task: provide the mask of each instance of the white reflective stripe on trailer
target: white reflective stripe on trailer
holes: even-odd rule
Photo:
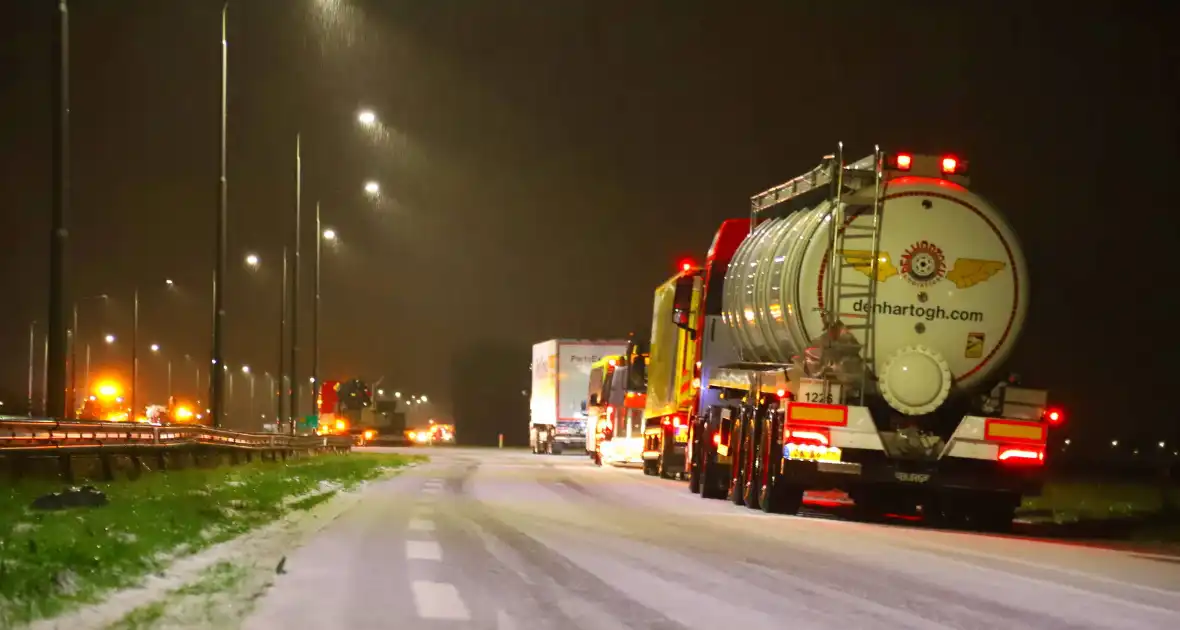
[[[1041,423],[1012,419],[996,419],[978,416],[965,416],[948,442],[941,457],[955,457],[995,461],[999,459],[1000,449],[1003,445],[1014,446],[1029,444],[1043,451],[1048,427]],[[1004,437],[997,437],[1001,432],[994,429],[989,433],[989,424],[1011,426],[1014,430]]]
[[[868,407],[852,406],[846,406],[846,412],[847,424],[840,426],[834,426],[822,423],[811,424],[806,422],[799,423],[788,421],[788,427],[804,429],[811,427],[823,428],[829,431],[831,446],[843,449],[855,449],[884,451],[884,446]],[[820,405],[810,405],[815,408]]]

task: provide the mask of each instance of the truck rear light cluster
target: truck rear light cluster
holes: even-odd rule
[[[672,416],[664,418],[662,423],[666,426],[670,426],[679,427],[681,423],[681,418],[677,415]]]
[[[712,442],[715,447],[720,445],[721,440],[721,436],[719,432],[713,434]]]
[[[1044,419],[1052,426],[1057,426],[1064,422],[1065,416],[1061,410],[1053,408],[1045,410]]]
[[[998,457],[999,461],[1011,465],[1033,465],[1035,466],[1044,464],[1044,457],[1045,453],[1043,448],[1029,445],[1021,445],[1019,446],[1005,446],[1000,448]]]
[[[830,445],[830,433],[827,429],[815,428],[808,428],[802,429],[788,428],[786,435],[787,437],[786,442],[790,444],[822,446],[826,447]]]

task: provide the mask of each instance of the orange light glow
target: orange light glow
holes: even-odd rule
[[[112,382],[102,382],[96,387],[95,391],[99,397],[106,399],[112,399],[120,396],[120,389],[118,385]]]

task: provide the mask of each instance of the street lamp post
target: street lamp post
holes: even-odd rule
[[[294,242],[293,263],[291,286],[290,326],[291,330],[290,365],[290,412],[292,419],[292,434],[294,434],[295,423],[299,413],[298,396],[299,392],[298,381],[298,346],[299,342],[298,313],[299,303],[298,299],[300,279],[300,257],[302,172],[301,155],[301,134],[296,135],[296,182],[294,234],[293,238]]]
[[[227,103],[228,65],[227,22],[228,2],[224,2],[221,14],[221,65],[219,155],[218,203],[216,217],[216,237],[214,283],[214,314],[212,348],[212,363],[215,369],[223,364],[222,346],[223,342],[224,304],[224,280],[226,269],[227,221]],[[224,370],[212,369],[211,374],[211,425],[216,428],[221,426],[224,409]]]
[[[315,401],[317,400],[316,389],[319,385],[319,331],[321,284],[321,266],[322,246],[324,238],[321,223],[320,202],[317,200],[315,212],[316,246],[315,253],[314,286],[313,321],[313,361],[311,381],[312,387],[311,398],[313,406],[313,414],[318,419],[319,411]]]
[[[66,417],[67,309],[69,291],[67,279],[67,262],[69,233],[67,225],[70,195],[69,148],[69,35],[68,4],[66,0],[58,0],[57,20],[53,22],[52,36],[53,76],[51,97],[55,107],[52,129],[52,205],[50,233],[49,295],[46,343],[45,389],[43,409],[45,416]],[[51,355],[53,360],[52,370],[47,363]]]
[[[138,385],[138,338],[139,316],[139,291],[137,287],[134,291],[133,304],[133,325],[131,345],[131,355],[132,369],[130,399],[130,407],[131,411],[129,420],[133,422],[138,418],[137,413]]]
[[[284,246],[282,256],[281,291],[279,329],[278,386],[276,397],[276,423],[283,423],[286,419],[284,412],[284,399],[286,351],[286,323],[288,303],[288,249]],[[290,433],[295,434],[293,425]]]
[[[249,384],[249,390],[248,417],[250,422],[253,422],[254,414],[255,381],[254,376],[248,365],[242,366],[242,372],[247,376]]]
[[[33,414],[34,392],[35,370],[35,331],[36,321],[30,322],[29,333],[29,353],[28,376],[28,402],[27,415],[31,418]]]

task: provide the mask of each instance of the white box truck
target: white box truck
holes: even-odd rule
[[[560,454],[567,448],[579,454],[584,453],[586,437],[586,413],[591,365],[603,356],[625,353],[628,342],[624,340],[590,340],[556,339],[534,344],[531,364],[532,382],[530,409],[529,442],[533,454]]]

